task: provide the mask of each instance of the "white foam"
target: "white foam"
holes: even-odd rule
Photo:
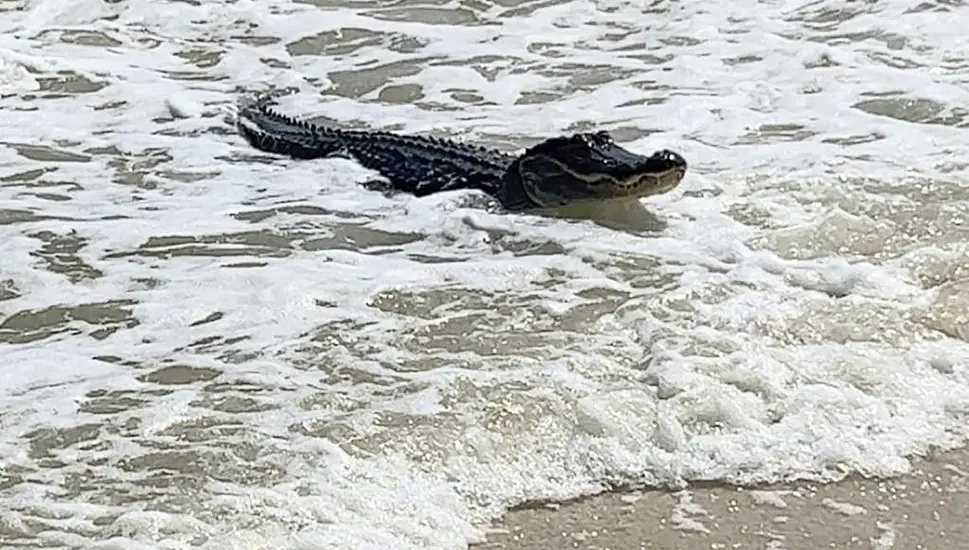
[[[925,124],[866,113],[856,105],[898,96],[933,101],[954,117],[968,101],[963,25],[898,0],[856,7],[871,12],[819,26],[802,21],[842,4],[693,2],[652,14],[635,2],[573,0],[510,16],[498,4],[475,14],[489,24],[465,26],[377,17],[366,10],[274,1],[179,3],[178,18],[162,3],[32,0],[0,21],[0,140],[92,155],[91,162],[30,162],[11,148],[0,149],[0,178],[47,166],[43,187],[13,180],[0,183],[0,208],[57,218],[0,225],[0,282],[12,280],[20,297],[0,302],[0,316],[45,325],[26,311],[127,299],[110,337],[95,333],[105,319],[64,318],[47,337],[5,346],[0,374],[0,463],[29,469],[31,480],[0,491],[0,525],[39,544],[94,548],[464,548],[504,509],[527,500],[579,497],[621,482],[679,487],[691,479],[753,483],[800,477],[828,481],[850,474],[889,475],[908,471],[910,455],[964,444],[969,403],[969,347],[919,319],[946,307],[912,273],[908,263],[925,257],[956,272],[964,254],[919,232],[923,219],[891,226],[915,239],[906,249],[864,255],[835,229],[875,227],[868,213],[843,210],[830,197],[852,192],[865,204],[912,191],[912,178],[965,179],[966,131],[954,124]],[[518,146],[586,123],[598,128],[650,130],[627,145],[635,150],[677,149],[689,159],[692,170],[680,189],[645,202],[666,227],[643,234],[608,229],[590,222],[493,213],[463,203],[471,193],[386,197],[357,187],[369,174],[346,160],[264,163],[223,120],[244,91],[274,87],[301,91],[280,101],[283,109],[378,128],[449,132],[466,139],[497,139]],[[318,95],[339,73],[397,61],[416,62],[422,70],[391,82],[421,85],[425,106],[378,102],[379,88],[357,99]],[[77,256],[102,274],[73,284],[38,256],[43,230],[88,240]],[[344,28],[387,34],[351,52],[292,57],[286,44]],[[819,252],[793,259],[762,244],[778,233],[823,235],[830,243],[798,243]],[[106,85],[94,92],[44,99],[43,82],[75,75]],[[219,377],[182,384],[152,383],[171,364],[212,369]],[[685,495],[676,515],[679,526],[703,531],[703,512]],[[120,45],[99,48],[57,38],[70,31],[102,32]],[[200,49],[223,52],[212,67],[194,66],[181,52]],[[91,150],[115,146],[129,172],[146,172],[116,183],[117,159]],[[589,76],[569,64],[596,65],[607,81],[567,90]],[[280,209],[262,221],[245,221],[238,213]],[[455,89],[480,95],[481,105],[453,100]],[[170,475],[168,491],[153,493],[152,476]],[[363,253],[344,243],[386,239]],[[408,308],[379,305],[396,291]],[[231,235],[206,243],[168,237]],[[875,544],[890,548],[894,534],[886,527]],[[221,255],[183,254],[199,247],[219,248]],[[549,95],[542,103],[518,102],[536,92]],[[137,400],[113,412],[111,399]],[[957,199],[938,199],[949,209],[965,206]],[[839,140],[877,136],[850,146]]]
[[[682,491],[679,496],[679,501],[674,507],[671,513],[671,522],[674,529],[689,532],[705,533],[706,534],[710,533],[710,529],[703,524],[697,517],[703,518],[708,516],[707,512],[704,508],[693,501],[692,493],[686,491]]]
[[[851,516],[863,514],[867,514],[867,510],[863,507],[849,503],[837,501],[830,498],[824,498],[822,501],[822,505],[837,513],[847,516]]]

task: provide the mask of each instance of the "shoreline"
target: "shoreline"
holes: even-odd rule
[[[557,550],[561,549],[618,550],[665,549],[699,550],[724,549],[812,550],[823,548],[957,550],[969,548],[969,447],[914,460],[912,472],[892,479],[853,477],[835,483],[798,482],[784,483],[756,489],[705,483],[674,491],[651,489],[605,493],[561,503],[542,504],[510,510],[494,527],[484,542],[471,545],[469,550]]]

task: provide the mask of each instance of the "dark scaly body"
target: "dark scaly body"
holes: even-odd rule
[[[247,141],[259,150],[300,159],[312,159],[339,156],[349,157],[386,178],[390,188],[420,196],[456,189],[477,189],[497,198],[505,209],[514,210],[557,206],[582,200],[637,197],[662,192],[678,184],[686,169],[686,163],[679,155],[665,150],[646,157],[632,153],[616,145],[606,133],[583,134],[546,140],[518,156],[509,155],[493,149],[437,138],[394,134],[388,132],[343,130],[317,125],[278,113],[270,107],[267,99],[241,104],[237,126]],[[647,183],[658,174],[665,179]]]

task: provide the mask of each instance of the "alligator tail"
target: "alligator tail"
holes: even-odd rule
[[[327,157],[340,151],[342,147],[339,141],[328,137],[323,129],[309,122],[280,114],[272,108],[273,98],[267,97],[243,100],[239,105],[236,126],[247,142],[257,149],[265,152],[284,155],[299,159],[311,159]]]

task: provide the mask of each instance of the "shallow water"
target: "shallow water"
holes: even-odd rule
[[[0,0],[0,334],[0,545],[19,548],[464,548],[503,509],[529,500],[572,497],[627,483],[673,486],[696,479],[741,483],[905,472],[911,455],[965,444],[969,411],[969,187],[966,177],[969,63],[962,2],[642,2],[573,0],[125,2]],[[347,126],[446,135],[512,149],[579,128],[608,129],[633,150],[675,149],[692,167],[680,189],[645,201],[642,212],[594,212],[589,219],[495,212],[470,191],[422,198],[380,195],[359,187],[367,172],[345,160],[294,163],[246,147],[229,122],[242,92],[290,89],[283,110]]]

